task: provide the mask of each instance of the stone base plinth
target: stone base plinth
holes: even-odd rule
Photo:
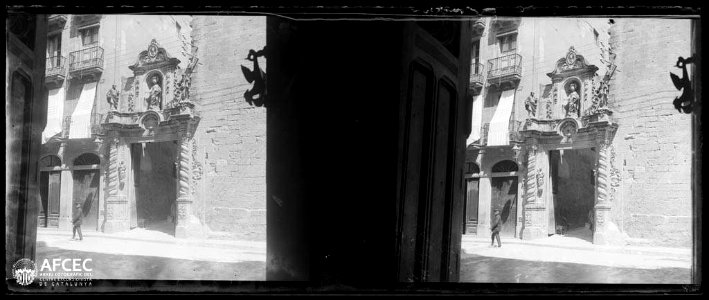
[[[103,228],[103,232],[106,233],[114,233],[119,232],[126,231],[130,230],[129,222],[127,220],[121,221],[115,220],[111,220],[113,221],[106,221]]]
[[[548,237],[548,236],[546,228],[538,227],[525,227],[522,231],[522,239],[525,240],[531,240]]]
[[[73,225],[70,218],[68,217],[60,217],[58,221],[58,229],[62,231],[70,231],[73,229]]]
[[[175,238],[204,238],[206,237],[203,231],[202,225],[196,217],[190,217],[187,221],[179,222],[175,228]]]

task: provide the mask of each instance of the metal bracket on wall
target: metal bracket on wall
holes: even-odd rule
[[[694,100],[694,94],[692,90],[692,84],[687,72],[686,65],[689,64],[694,63],[694,57],[690,57],[685,59],[683,57],[679,57],[675,67],[682,69],[683,73],[683,77],[681,78],[674,74],[670,72],[670,76],[676,88],[683,91],[681,96],[674,99],[673,104],[676,109],[680,112],[688,114],[692,112],[692,107]]]

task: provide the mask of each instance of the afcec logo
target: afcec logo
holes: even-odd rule
[[[33,282],[35,278],[37,273],[35,264],[31,259],[24,258],[17,261],[13,266],[13,275],[19,285],[26,286]]]

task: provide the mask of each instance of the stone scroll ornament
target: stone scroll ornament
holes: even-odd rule
[[[688,114],[692,112],[692,105],[694,101],[694,94],[692,88],[692,84],[687,72],[686,65],[689,64],[694,63],[694,57],[685,58],[679,57],[675,67],[682,69],[683,73],[683,77],[681,78],[674,74],[670,72],[670,76],[677,90],[681,90],[683,91],[681,96],[674,99],[673,104],[675,108],[680,112]]]
[[[253,62],[253,71],[241,64],[241,68],[245,78],[248,83],[253,83],[253,88],[245,91],[244,97],[248,104],[260,107],[266,103],[266,98],[267,94],[266,89],[266,74],[259,66],[258,61],[258,57],[266,56],[267,47],[265,47],[259,51],[249,50],[249,52],[246,59]]]

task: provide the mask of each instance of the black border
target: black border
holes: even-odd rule
[[[570,16],[587,17],[600,16],[612,18],[619,17],[698,18],[705,14],[703,4],[697,1],[596,1],[587,3],[559,1],[536,5],[529,1],[493,1],[489,5],[479,4],[483,1],[450,1],[441,4],[428,1],[429,5],[413,4],[402,1],[359,1],[355,3],[304,1],[297,5],[290,1],[240,1],[236,3],[203,0],[177,4],[173,1],[154,1],[9,1],[14,3],[6,3],[6,18],[8,13],[62,13],[141,14],[246,15],[266,15],[302,19],[338,19],[345,18],[366,20],[376,18],[396,20],[413,19],[464,18],[475,16],[492,16],[553,17]],[[91,287],[58,288],[52,291],[34,284],[26,288],[18,287],[12,279],[6,279],[6,294],[55,294],[60,291],[81,294],[107,293],[112,294],[243,294],[298,295],[303,294],[334,295],[418,295],[427,294],[450,295],[482,295],[505,294],[528,295],[608,295],[627,294],[644,295],[671,294],[700,295],[704,293],[702,284],[679,285],[601,284],[511,284],[473,283],[410,283],[366,285],[325,285],[312,282],[228,281],[121,280],[94,280]],[[704,236],[702,228],[696,228],[695,244],[701,257],[701,242]],[[703,210],[700,199],[696,199],[702,211],[693,211],[695,218],[701,218]],[[702,188],[700,182],[694,182],[694,188]],[[699,259],[700,275],[704,265]],[[701,144],[695,151],[703,151]]]

